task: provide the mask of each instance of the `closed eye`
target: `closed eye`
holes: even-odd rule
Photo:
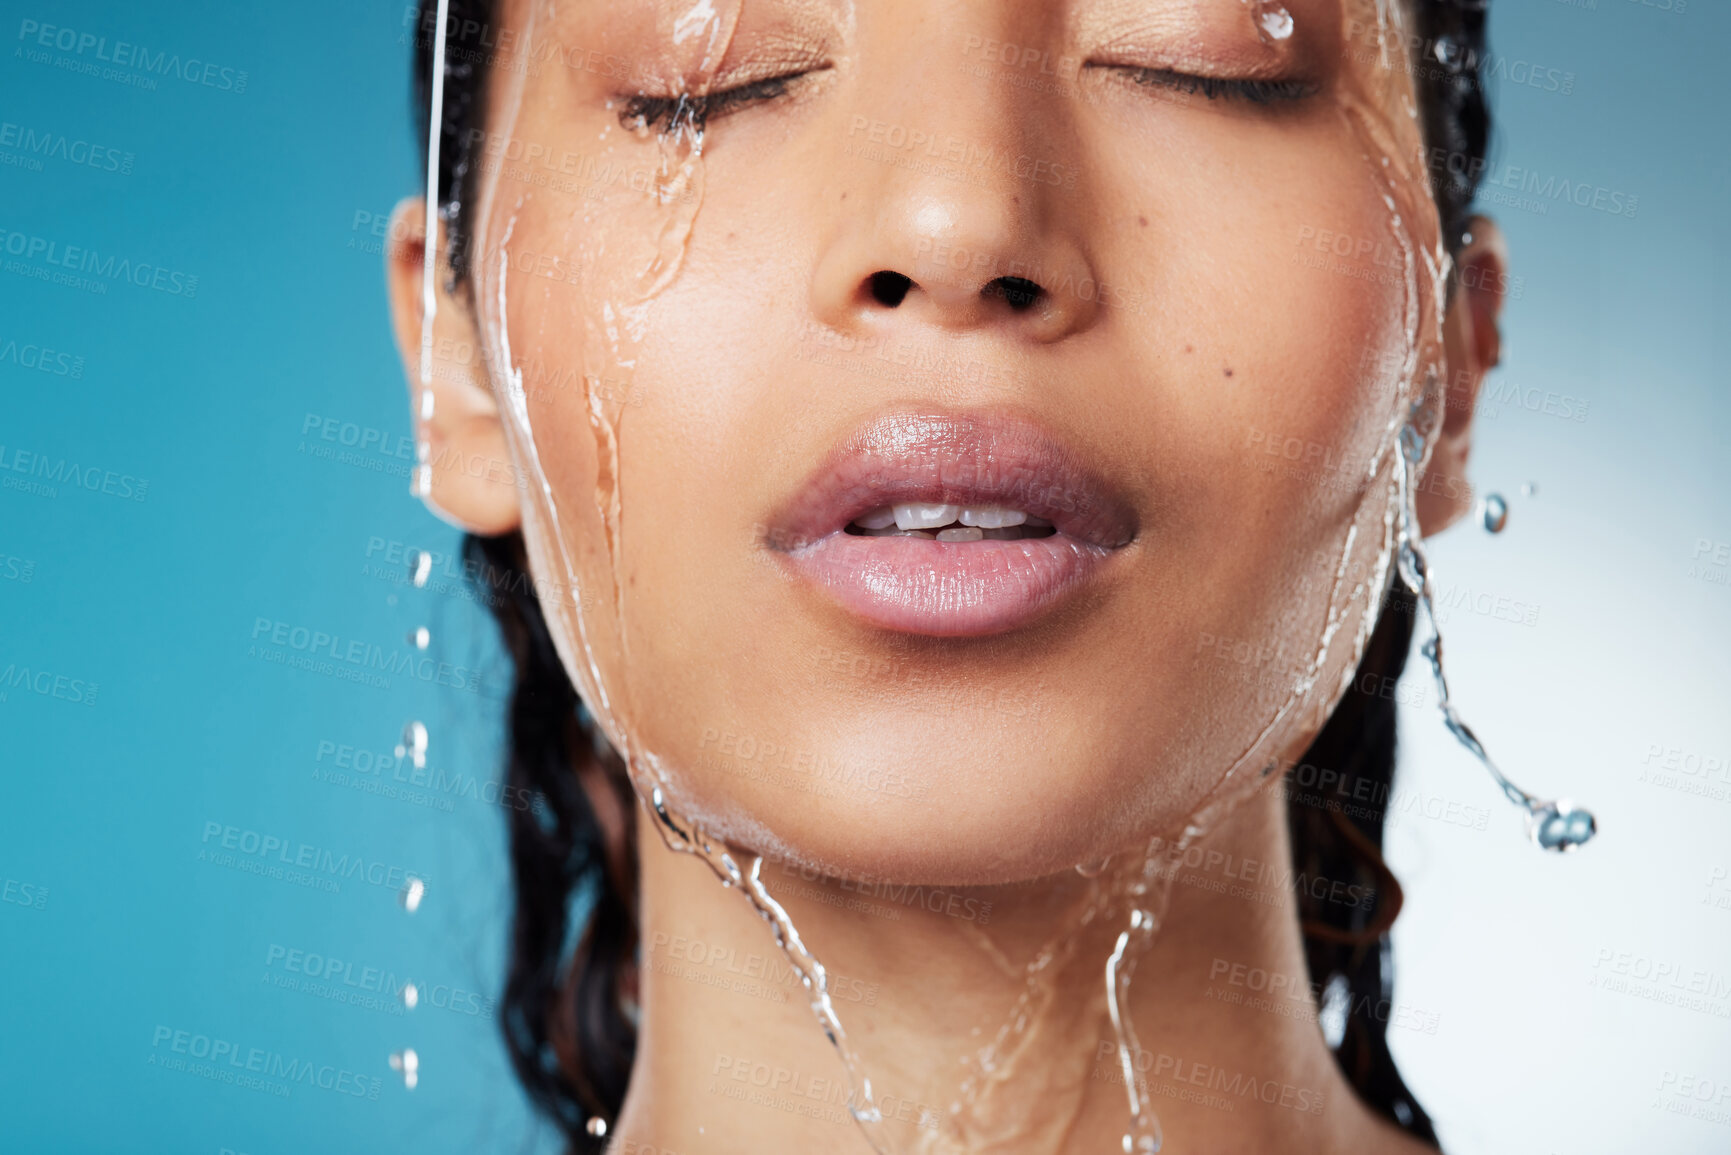
[[[822,69],[808,68],[701,95],[687,93],[665,96],[638,94],[629,98],[619,113],[620,124],[632,130],[655,129],[665,136],[672,136],[685,129],[701,134],[708,122],[755,104],[767,103],[785,96],[793,83]]]
[[[1240,100],[1262,105],[1297,101],[1313,95],[1318,91],[1318,86],[1308,81],[1296,80],[1228,79],[1187,74],[1161,68],[1110,66],[1124,74],[1128,80],[1140,86],[1165,88],[1188,95],[1202,94],[1210,100]]]

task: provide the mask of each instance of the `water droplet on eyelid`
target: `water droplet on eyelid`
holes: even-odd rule
[[[1275,0],[1247,0],[1252,6],[1259,37],[1264,43],[1283,42],[1289,39],[1293,30],[1293,20],[1286,8]]]

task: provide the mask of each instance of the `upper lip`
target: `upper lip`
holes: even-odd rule
[[[1018,509],[1053,523],[1055,532],[1103,549],[1117,549],[1135,538],[1139,524],[1132,505],[1107,481],[1084,463],[1080,455],[1030,420],[999,414],[935,415],[902,412],[866,422],[835,447],[772,517],[764,540],[771,548],[793,553],[843,529],[856,517],[883,506],[906,502],[989,505]]]

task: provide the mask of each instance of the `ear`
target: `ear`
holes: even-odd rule
[[[1497,225],[1487,217],[1475,216],[1467,224],[1467,240],[1458,258],[1455,289],[1443,321],[1445,367],[1447,374],[1445,414],[1440,434],[1420,483],[1416,503],[1421,531],[1427,536],[1440,532],[1466,515],[1473,507],[1473,490],[1466,476],[1476,401],[1487,372],[1500,363],[1501,345],[1499,318],[1509,282],[1507,246]]]
[[[469,532],[492,536],[516,530],[520,523],[516,469],[511,458],[499,411],[490,388],[479,333],[468,298],[447,290],[448,266],[442,260],[436,271],[430,401],[423,397],[421,378],[425,205],[420,197],[401,200],[392,214],[386,264],[393,329],[406,373],[418,446],[425,447],[421,463],[426,486],[417,490],[433,513]],[[442,236],[436,251],[445,252]]]

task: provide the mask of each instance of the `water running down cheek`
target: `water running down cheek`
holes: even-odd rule
[[[630,586],[622,572],[626,523],[620,487],[624,408],[590,384],[630,376],[652,324],[650,305],[679,277],[704,198],[703,124],[675,117],[672,130],[657,137],[656,179],[642,203],[625,221],[603,221],[588,203],[564,215],[566,241],[576,234],[615,243],[619,274],[582,303],[584,418],[591,434],[596,472],[592,493],[563,489],[556,495],[539,448],[557,444],[561,431],[532,429],[522,375],[511,354],[508,247],[538,194],[530,190],[509,210],[499,200],[499,169],[487,174],[480,198],[480,253],[498,252],[498,262],[481,266],[481,305],[513,454],[533,480],[526,494],[524,528],[537,574],[557,577],[548,616],[572,680],[626,763],[634,784],[669,848],[698,856],[761,915],[810,994],[813,1012],[843,1061],[852,1093],[850,1110],[879,1155],[904,1150],[876,1106],[871,1083],[829,996],[825,972],[761,877],[762,856],[735,850],[706,831],[704,814],[681,813],[670,803],[686,770],[639,742],[634,703],[606,676],[598,648],[603,638],[616,640],[620,663],[630,667]],[[1104,495],[1074,511],[1044,510],[981,483],[966,492],[930,492],[931,481],[912,460],[867,504],[829,492],[830,508],[798,507],[786,518],[782,553],[855,615],[885,629],[949,636],[996,632],[1025,623],[1087,581],[1110,579],[1111,557],[1135,539],[1136,525]],[[1160,1149],[1160,1127],[1137,1079],[1132,1056],[1142,1053],[1126,1006],[1135,966],[1162,922],[1173,852],[1181,853],[1253,789],[1296,720],[1326,712],[1351,677],[1375,616],[1368,611],[1386,576],[1392,544],[1394,433],[1407,402],[1430,393],[1435,364],[1426,358],[1437,301],[1437,249],[1408,235],[1420,218],[1390,165],[1378,105],[1344,85],[1339,107],[1362,143],[1368,172],[1386,191],[1388,229],[1404,254],[1407,356],[1398,381],[1389,382],[1388,434],[1365,475],[1366,502],[1344,534],[1313,656],[1255,742],[1218,776],[1217,786],[1175,839],[1155,839],[1142,854],[1086,867],[1092,882],[1073,918],[1125,920],[1105,967],[1107,1003],[1118,1042],[1131,1121],[1122,1150],[1138,1155]],[[959,1129],[990,1132],[988,1113],[1006,1109],[990,1089],[1015,1076],[1019,1046],[1040,996],[1040,976],[1069,931],[1065,925],[1035,958],[1017,1008],[974,1058],[947,1115]],[[704,1],[672,23],[697,97],[702,98],[734,39],[743,5]],[[1244,9],[1260,42],[1287,41],[1295,32],[1292,17],[1281,5],[1258,0]],[[528,77],[521,71],[507,78],[501,118],[507,139],[515,137]],[[567,541],[573,525],[598,528],[601,564],[591,542]],[[542,5],[532,3],[526,40],[533,42]],[[1377,5],[1379,42],[1395,34]],[[433,125],[442,125],[439,84],[434,86]],[[599,598],[582,597],[597,580],[607,583]],[[435,150],[428,188],[437,181]]]

